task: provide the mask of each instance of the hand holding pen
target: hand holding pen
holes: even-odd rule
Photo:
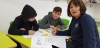
[[[33,30],[33,26],[32,25],[32,30],[29,30],[28,33],[30,35],[32,35],[36,32]]]

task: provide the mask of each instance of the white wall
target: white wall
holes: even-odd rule
[[[53,1],[55,0],[0,0],[0,30],[4,31],[6,34],[9,27],[10,23],[9,25],[10,21],[13,21],[16,16],[20,15],[23,8],[25,4],[29,4],[30,5],[36,9],[38,15],[37,15],[36,19],[40,19],[44,17],[44,15],[47,15],[49,11],[52,11],[55,6],[59,6],[62,7],[63,10],[62,15],[61,17],[64,18],[71,20],[71,18],[69,17],[67,17],[67,1],[65,0],[61,0],[58,2]],[[99,16],[100,14],[97,14],[96,13],[94,10],[96,9],[94,8],[96,7],[89,8],[91,7],[86,7],[88,8],[87,13],[93,16],[94,16],[94,13],[96,14],[95,16]],[[99,9],[100,9],[100,8],[97,8],[96,11],[99,13],[100,11]]]

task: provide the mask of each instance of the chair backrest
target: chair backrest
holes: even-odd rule
[[[39,19],[38,22],[39,23],[42,19]]]
[[[65,24],[68,26],[69,24],[69,20],[67,19],[61,18],[61,19],[64,23]]]
[[[10,26],[13,22],[12,20],[10,23]]]

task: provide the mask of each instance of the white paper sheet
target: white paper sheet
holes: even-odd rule
[[[66,43],[65,39],[69,39],[68,38],[67,36],[53,36],[51,32],[53,30],[49,28],[47,29],[40,29],[33,34],[35,35],[25,35],[22,37],[27,38],[32,38],[31,45],[32,48],[34,47],[35,48],[50,48],[48,47],[52,48],[51,44],[52,45],[54,45],[60,48],[66,48]],[[41,36],[44,34],[48,34],[48,36],[44,37],[45,36]],[[38,43],[36,42],[39,41]]]
[[[46,48],[44,47],[49,48],[49,47],[52,48],[51,44],[52,45],[57,46],[57,47],[62,48],[66,48],[66,42],[64,38],[60,38],[52,37],[54,38],[50,37],[46,37],[40,36],[42,37],[34,37],[32,38],[31,47],[38,47],[43,48],[41,47]]]
[[[24,38],[31,38],[35,36],[42,36],[43,34],[47,34],[47,36],[53,36],[51,32],[53,30],[50,28],[46,29],[40,29],[37,31],[32,35],[23,35]]]
[[[31,47],[34,48],[52,48],[51,42],[51,38],[45,37],[34,37],[33,39],[32,37]]]
[[[56,46],[60,48],[66,48],[66,43],[65,39],[57,38],[53,38],[52,45]]]
[[[47,34],[47,36],[53,36],[51,32],[53,30],[50,28],[46,28],[48,29],[40,29],[37,31],[32,35],[23,35],[24,38],[31,38],[35,36],[41,36],[45,34]]]

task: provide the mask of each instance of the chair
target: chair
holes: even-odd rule
[[[38,22],[39,23],[42,19],[39,19]]]
[[[12,20],[10,23],[10,26],[13,22]]]
[[[61,18],[61,19],[65,25],[66,23],[67,27],[69,24],[69,20],[67,19]]]

